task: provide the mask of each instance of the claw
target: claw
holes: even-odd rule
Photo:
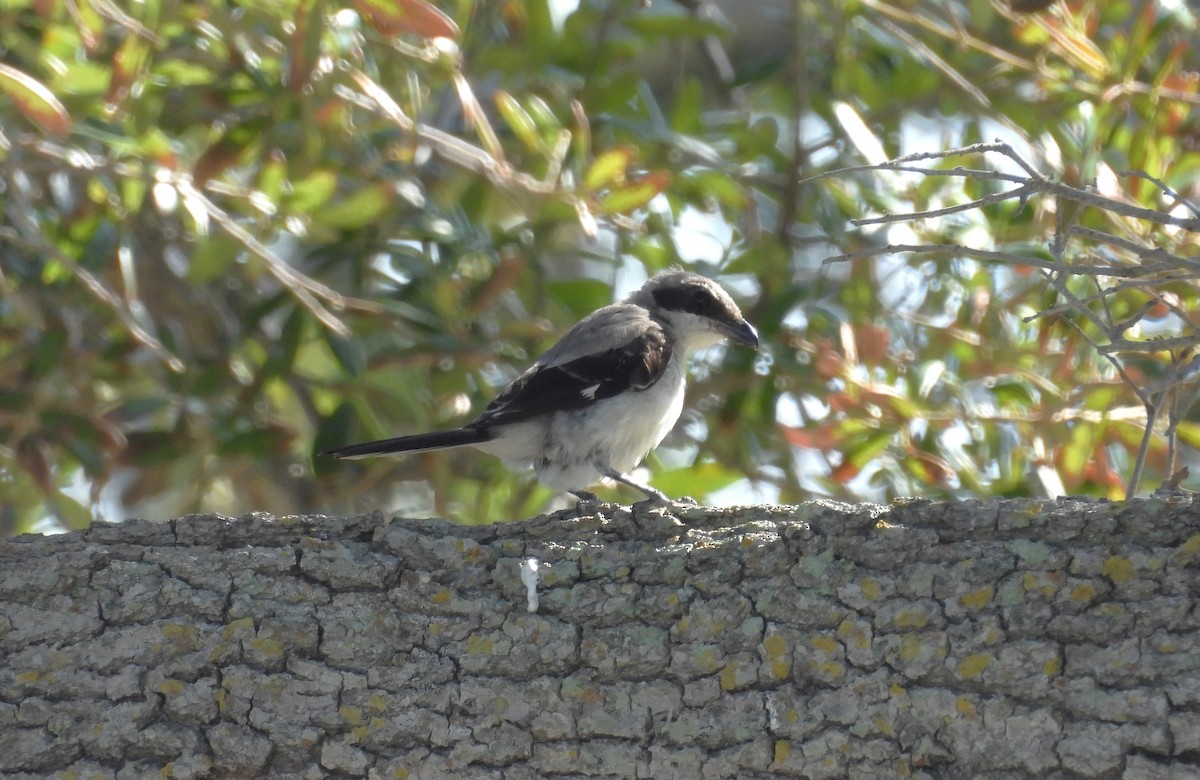
[[[578,499],[574,509],[576,514],[580,516],[590,514],[595,514],[604,503],[596,494],[583,490],[571,490],[570,493]]]
[[[673,499],[663,496],[661,499],[657,497],[649,497],[634,504],[632,508],[655,509],[665,509],[671,511],[678,510],[691,509],[699,506],[698,502],[689,497],[683,497],[679,499]]]

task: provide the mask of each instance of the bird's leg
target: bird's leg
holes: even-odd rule
[[[595,494],[589,491],[583,490],[570,490],[569,493],[577,498],[580,503],[593,503],[597,504],[601,503],[600,498]]]
[[[656,504],[667,505],[674,503],[672,499],[660,491],[648,485],[640,483],[625,475],[621,474],[610,468],[606,467],[600,467],[602,475],[617,482],[636,489],[640,491]]]

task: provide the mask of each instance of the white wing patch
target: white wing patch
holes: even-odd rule
[[[595,400],[596,393],[600,387],[600,383],[596,383],[581,390],[580,393],[583,397],[589,400]]]

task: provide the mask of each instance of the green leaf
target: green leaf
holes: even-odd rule
[[[191,284],[201,285],[210,283],[225,276],[235,264],[240,254],[243,250],[239,242],[223,233],[209,235],[206,239],[198,242],[190,257],[188,265],[187,278]]]
[[[56,73],[51,83],[56,94],[84,97],[97,97],[105,94],[111,82],[111,69],[105,66],[91,61],[84,60],[68,63],[63,71]]]
[[[218,176],[227,169],[236,165],[248,155],[251,149],[260,139],[263,131],[267,126],[267,119],[255,119],[233,126],[224,133],[199,156],[192,170],[193,179],[197,187]]]
[[[1192,448],[1200,448],[1200,423],[1185,420],[1178,423],[1176,427],[1176,432],[1180,440]]]
[[[693,76],[687,76],[680,87],[676,94],[670,121],[672,129],[681,134],[701,134],[704,129],[702,119],[702,115],[704,104],[704,86],[701,80]]]
[[[337,190],[338,176],[333,170],[323,168],[315,171],[303,179],[292,181],[292,193],[286,202],[289,210],[299,214],[306,214],[324,206]]]
[[[559,135],[564,129],[562,123],[549,105],[539,95],[531,95],[525,98],[525,106],[539,131],[543,142],[548,149],[556,141]]]
[[[1082,405],[1084,409],[1096,411],[1105,411],[1111,409],[1129,395],[1129,390],[1122,385],[1108,384],[1106,385],[1096,385],[1086,389]]]
[[[275,151],[268,155],[259,172],[256,184],[257,190],[273,204],[279,205],[283,198],[284,186],[287,182],[288,170],[287,162],[282,152]]]
[[[70,134],[72,121],[66,109],[51,90],[39,81],[25,73],[4,63],[0,63],[0,90],[10,98],[22,114],[48,134],[63,138]]]
[[[1001,408],[1007,410],[1019,409],[1023,410],[1032,408],[1037,405],[1037,394],[1029,383],[1020,378],[1013,376],[999,377],[991,390]]]
[[[312,218],[315,223],[327,227],[345,231],[356,230],[379,220],[391,205],[395,198],[395,190],[391,182],[380,182],[361,189],[337,201],[315,213]]]
[[[296,357],[306,330],[307,315],[301,307],[294,307],[285,320],[282,330],[270,357],[263,366],[262,375],[267,376],[280,376],[287,377],[294,374]]]
[[[530,152],[547,155],[548,151],[543,143],[536,124],[532,116],[523,109],[517,99],[504,90],[497,90],[494,95],[494,100],[498,110],[514,134]]]
[[[150,52],[150,44],[136,35],[130,35],[125,38],[113,58],[111,78],[105,98],[107,103],[114,106],[120,105],[127,98],[133,85],[142,77]]]
[[[24,370],[26,380],[31,381],[44,377],[63,367],[62,358],[68,348],[66,331],[60,326],[48,328],[43,331],[33,347],[32,354]]]
[[[204,64],[184,61],[179,59],[169,59],[160,63],[156,62],[152,70],[155,77],[176,88],[191,87],[210,84],[216,81],[218,77],[216,72]]]
[[[630,249],[630,253],[641,261],[647,268],[656,270],[666,268],[674,259],[673,247],[669,247],[659,236],[652,236],[638,239],[634,241]]]
[[[122,207],[132,213],[136,213],[140,210],[148,188],[146,180],[142,178],[125,178],[119,184],[121,192],[121,203]]]
[[[139,423],[170,407],[172,402],[164,397],[149,397],[135,398],[125,401],[106,414],[109,418],[122,424],[127,423]]]
[[[654,474],[651,485],[671,497],[681,497],[686,495],[691,497],[706,496],[731,485],[746,476],[742,473],[716,462],[710,461],[691,466]]]
[[[547,282],[548,291],[553,300],[560,301],[574,313],[582,315],[612,303],[612,289],[608,284],[594,279],[560,279]]]
[[[527,26],[525,38],[533,61],[538,62],[544,61],[556,38],[556,34],[549,0],[526,0],[516,6],[523,7]]]
[[[286,449],[288,437],[278,428],[268,428],[254,429],[229,435],[220,441],[217,448],[217,454],[224,457],[239,455],[247,455],[260,457],[269,455]]]
[[[730,209],[739,210],[745,208],[747,200],[747,194],[740,184],[731,177],[722,172],[711,170],[700,170],[693,173],[686,174],[685,179],[698,194],[706,199],[713,199]]]
[[[70,451],[89,474],[102,474],[107,461],[103,450],[114,445],[114,437],[119,438],[119,434],[101,427],[108,425],[102,420],[93,420],[84,415],[64,409],[47,409],[42,414],[42,428],[51,433]]]
[[[753,148],[760,153],[768,153],[774,151],[779,141],[781,130],[780,121],[777,117],[767,116],[761,118],[754,122],[750,129],[748,141],[753,144]]]
[[[118,232],[115,224],[106,217],[97,221],[79,257],[79,266],[93,271],[109,267],[113,260],[117,248]]]
[[[80,530],[88,528],[92,523],[94,518],[92,510],[61,491],[57,491],[54,495],[46,497],[56,517],[65,527],[71,530]]]
[[[876,458],[886,452],[893,442],[895,435],[891,430],[877,433],[860,441],[855,448],[845,451],[847,460],[860,470]]]
[[[636,149],[626,146],[611,149],[599,155],[592,164],[584,175],[583,186],[585,190],[596,191],[606,187],[624,182],[627,168],[636,157]]]
[[[358,341],[339,336],[323,328],[327,343],[332,353],[347,374],[352,377],[360,376],[366,364],[366,357],[361,345]]]
[[[1072,428],[1070,440],[1062,447],[1060,459],[1064,480],[1078,480],[1093,457],[1095,434],[1095,427],[1082,424],[1077,424]]]
[[[653,171],[626,185],[614,189],[601,199],[601,204],[605,212],[610,214],[627,213],[645,205],[659,194],[665,191],[670,184],[670,174],[665,171]]]

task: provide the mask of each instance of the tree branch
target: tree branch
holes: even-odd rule
[[[605,506],[592,515],[557,514],[493,527],[362,517],[191,516],[162,523],[99,524],[83,532],[0,542],[0,774],[122,776],[285,777],[319,775],[455,777],[537,776],[695,778],[701,777],[974,774],[1002,771],[1028,778],[1187,774],[1196,745],[1192,698],[1200,627],[1180,616],[1195,614],[1198,595],[1179,578],[1200,563],[1194,508],[1186,498],[1117,504],[1097,501],[904,502],[887,507],[812,503],[797,507],[689,508],[677,518],[657,509]]]

